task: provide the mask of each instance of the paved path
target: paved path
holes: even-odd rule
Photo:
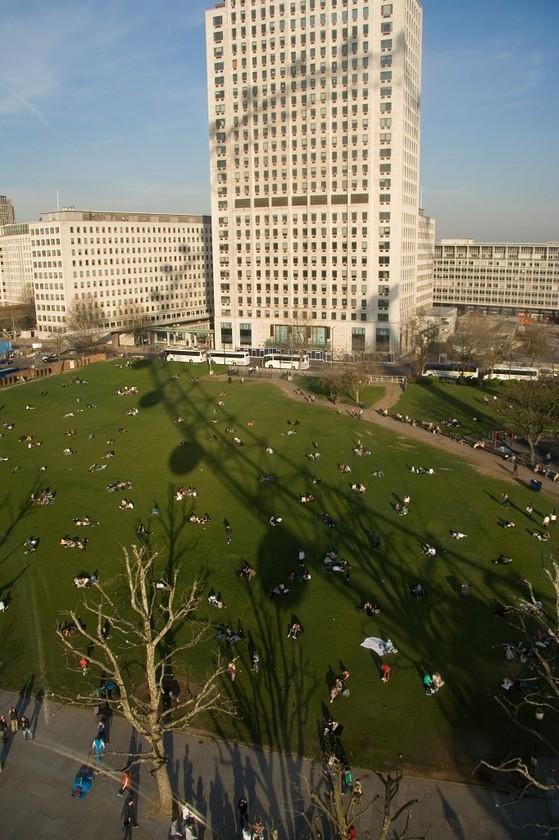
[[[1,837],[5,840],[71,840],[103,840],[122,837],[121,818],[122,800],[116,796],[119,776],[117,770],[122,767],[133,737],[129,726],[119,719],[113,723],[105,772],[97,776],[86,800],[71,799],[70,792],[75,772],[86,759],[88,745],[95,734],[92,711],[58,706],[50,699],[40,707],[31,699],[25,706],[29,718],[35,713],[35,739],[26,743],[19,732],[4,750],[0,787]],[[203,815],[208,827],[200,829],[200,840],[235,840],[240,837],[236,823],[236,801],[241,794],[246,795],[252,816],[260,815],[277,826],[280,840],[301,840],[304,836],[300,814],[308,804],[307,782],[320,785],[320,769],[308,761],[198,735],[178,734],[168,748],[176,790]],[[510,797],[473,786],[408,777],[402,784],[396,806],[416,797],[419,801],[412,814],[413,835],[426,833],[430,840],[534,840],[542,835],[524,825],[537,822],[549,826],[549,809],[546,801],[529,799],[504,808]],[[169,826],[150,818],[155,800],[154,785],[145,767],[139,774],[139,827],[134,832],[134,840],[166,840]],[[372,808],[358,821],[360,838],[374,840],[378,836],[379,816]],[[378,783],[370,772],[361,772],[366,802],[379,791]],[[18,700],[17,696],[0,690],[0,709],[5,710]]]

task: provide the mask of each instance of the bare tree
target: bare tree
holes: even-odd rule
[[[95,296],[87,294],[81,297],[75,297],[66,314],[66,324],[68,332],[67,339],[76,351],[84,353],[96,346],[100,330],[105,320],[105,314],[101,305]]]
[[[344,767],[336,756],[329,756],[324,775],[327,784],[323,792],[317,789],[310,790],[310,798],[314,813],[304,816],[312,838],[321,837],[320,823],[326,822],[334,838],[346,840],[355,821],[372,808],[380,817],[380,825],[375,837],[380,840],[424,840],[423,836],[409,834],[409,830],[413,805],[418,803],[418,799],[411,799],[396,808],[395,801],[398,795],[402,776],[401,770],[384,773],[375,770],[375,775],[382,785],[382,793],[376,795],[367,802],[363,804],[361,796],[357,796],[351,791],[344,793],[343,781]],[[400,828],[396,827],[399,822],[403,822]]]
[[[165,690],[166,678],[174,665],[179,666],[181,657],[208,637],[211,625],[197,619],[195,614],[201,599],[201,585],[195,580],[185,592],[179,588],[179,568],[174,571],[171,581],[157,581],[154,566],[156,555],[136,546],[123,552],[123,572],[115,586],[124,584],[130,608],[129,617],[124,616],[107,589],[98,582],[83,599],[83,609],[92,619],[92,625],[80,618],[77,611],[70,611],[67,616],[74,633],[70,635],[61,628],[57,632],[59,639],[77,662],[85,658],[103,686],[108,679],[117,686],[118,698],[112,699],[110,692],[107,702],[121,713],[124,717],[148,743],[150,750],[132,757],[132,761],[147,761],[157,782],[161,812],[170,818],[172,812],[173,794],[166,764],[167,760],[165,744],[166,736],[174,730],[187,729],[195,717],[204,712],[235,714],[234,706],[222,695],[221,678],[226,671],[218,660],[215,668],[194,686],[190,684],[173,697]],[[99,704],[99,693],[93,690],[75,697],[78,703],[91,706]],[[139,662],[143,685],[138,685],[129,672],[132,658],[137,668]],[[178,645],[174,641],[178,634],[182,640]]]
[[[485,320],[478,315],[474,314],[460,319],[459,325],[454,335],[450,337],[447,343],[448,351],[451,357],[463,365],[470,363],[475,363],[484,371],[491,371],[498,363],[503,361],[512,352],[512,340],[510,335],[505,333],[496,333],[488,329]]]
[[[368,361],[359,361],[347,365],[338,369],[334,369],[331,390],[337,393],[345,393],[353,399],[356,404],[361,403],[361,396],[363,388],[371,384],[377,371],[376,363]]]
[[[511,722],[531,742],[530,755],[517,755],[495,764],[482,760],[481,765],[493,771],[510,776],[520,784],[518,799],[532,789],[557,794],[559,790],[559,782],[554,781],[551,772],[538,776],[538,750],[556,762],[559,755],[559,743],[556,724],[559,712],[559,562],[551,561],[551,568],[543,570],[551,592],[551,598],[545,602],[537,596],[531,583],[525,580],[526,595],[504,609],[511,626],[520,637],[526,651],[524,669],[525,673],[515,680],[511,680],[495,699]]]
[[[522,340],[522,345],[530,360],[532,366],[537,359],[543,359],[550,353],[551,347],[546,333],[542,327],[538,326],[526,327]]]
[[[126,303],[118,314],[118,318],[123,322],[123,330],[129,332],[136,339],[145,332],[150,323],[149,316],[144,306],[138,303],[132,302]]]
[[[420,313],[413,318],[411,325],[411,339],[410,346],[414,361],[417,374],[421,373],[428,358],[433,349],[440,339],[441,328],[439,323],[430,319],[426,319]]]
[[[554,437],[559,433],[559,385],[554,379],[544,379],[533,381],[520,381],[510,383],[505,394],[497,405],[496,409],[506,430],[526,440],[530,449],[530,461],[533,466],[536,460],[536,447],[545,436]]]

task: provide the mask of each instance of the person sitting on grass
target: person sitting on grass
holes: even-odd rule
[[[410,587],[410,592],[413,597],[417,599],[421,599],[426,597],[427,593],[423,585],[419,582]]]
[[[437,555],[437,549],[432,545],[426,543],[422,545],[422,548],[423,554],[429,557],[433,557]]]
[[[432,676],[426,673],[423,678],[423,684],[426,696],[432,696],[435,692]]]
[[[337,737],[341,736],[344,730],[344,726],[338,722],[331,718],[328,718],[323,721],[323,733],[325,736],[330,735]]]
[[[353,482],[350,486],[353,491],[358,493],[363,495],[366,491],[366,487],[367,486],[360,482],[358,483]]]
[[[134,508],[134,502],[125,497],[119,503],[119,509],[124,511],[127,510],[133,510]]]
[[[299,498],[300,503],[304,504],[308,504],[314,502],[315,498],[312,494],[308,493],[306,494],[302,494]]]
[[[296,640],[304,633],[304,629],[301,623],[297,621],[293,621],[291,625],[288,632],[287,637],[292,639]]]
[[[213,607],[220,609],[226,608],[220,592],[216,593],[212,590],[208,596],[208,604]]]
[[[492,561],[494,565],[508,565],[512,563],[513,561],[512,557],[509,556],[504,554],[500,554],[498,558]]]
[[[37,550],[40,542],[40,538],[36,537],[28,537],[24,543],[25,554],[31,553]]]
[[[532,536],[536,539],[541,542],[545,542],[549,541],[551,536],[549,532],[544,532],[535,530],[535,531],[530,532]]]
[[[459,540],[465,539],[467,536],[466,534],[460,531],[451,529],[449,531],[450,536],[454,539]]]
[[[274,586],[271,590],[269,596],[270,598],[274,598],[280,596],[285,595],[289,592],[289,588],[287,588],[285,584],[281,583]]]
[[[361,609],[367,616],[372,617],[378,615],[381,611],[379,606],[375,603],[370,601],[366,601]]]
[[[270,516],[269,521],[270,526],[275,527],[282,523],[284,519],[280,516],[271,515],[273,516]]]
[[[88,588],[97,584],[99,580],[97,573],[90,574],[86,572],[84,572],[74,578],[73,581],[74,587],[78,589]]]
[[[245,562],[239,571],[239,576],[248,580],[252,580],[252,578],[256,576],[256,571],[249,563]]]
[[[327,513],[323,513],[321,514],[320,515],[320,520],[330,528],[334,528],[336,524],[334,519],[328,514]]]

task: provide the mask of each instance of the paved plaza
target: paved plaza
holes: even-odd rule
[[[36,738],[25,742],[20,732],[4,749],[0,789],[1,836],[6,839],[31,840],[46,838],[77,838],[84,840],[122,837],[122,800],[116,795],[120,774],[129,749],[136,749],[130,727],[121,720],[114,720],[104,772],[96,777],[91,791],[85,800],[71,798],[71,786],[77,770],[87,759],[87,751],[96,731],[92,711],[62,707],[52,699],[42,702],[0,691],[0,708],[6,711],[16,702],[32,721]],[[320,769],[308,761],[192,734],[178,734],[169,747],[170,765],[177,791],[202,814],[208,826],[199,831],[200,840],[234,840],[240,836],[237,824],[236,802],[242,793],[248,799],[250,816],[260,816],[278,829],[280,840],[297,840],[305,835],[301,815],[308,801],[308,784],[320,785]],[[424,834],[434,840],[534,840],[542,834],[526,826],[530,823],[551,824],[552,815],[549,802],[530,798],[507,807],[510,797],[472,785],[408,778],[401,786],[398,804],[415,797],[420,801],[413,809],[411,826],[415,837]],[[146,768],[141,769],[138,782],[138,828],[134,829],[135,840],[166,840],[170,826],[154,819],[155,787]],[[371,807],[359,822],[359,838],[374,840],[378,836],[379,814]],[[368,772],[360,773],[367,801],[379,790],[374,776]]]

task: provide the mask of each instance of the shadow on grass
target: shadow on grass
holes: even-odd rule
[[[356,580],[330,574],[330,585],[352,610],[373,593],[383,606],[373,634],[393,638],[401,652],[399,662],[417,672],[417,702],[437,702],[455,735],[433,759],[438,763],[453,763],[469,771],[480,757],[492,756],[505,731],[502,724],[495,726],[496,714],[489,712],[487,722],[480,718],[480,708],[488,708],[490,686],[478,683],[479,659],[487,645],[488,607],[476,598],[463,599],[456,586],[468,581],[469,573],[478,577],[497,600],[508,600],[512,577],[496,567],[481,568],[479,563],[452,545],[435,559],[421,557],[417,525],[411,517],[394,522],[387,498],[387,511],[371,510],[364,502],[324,479],[316,491],[321,501],[301,507],[296,529],[290,520],[267,533],[258,548],[258,574],[254,584],[265,598],[273,585],[286,580],[301,545],[313,545],[312,574],[328,575],[315,560],[332,542],[342,557],[346,556],[356,563]],[[269,440],[266,434],[240,424],[238,415],[219,403],[216,393],[221,383],[171,378],[162,364],[151,368],[156,389],[173,425],[182,417],[177,427],[194,454],[183,461],[173,451],[169,464],[176,475],[185,475],[201,462],[253,517],[268,519],[298,499],[294,489],[302,482],[311,483],[319,465],[296,461],[284,447],[268,462],[263,454]],[[299,610],[304,624],[305,583],[292,588],[286,601],[275,601],[273,610],[263,609],[249,586],[248,597],[256,630],[252,643],[262,661],[261,673],[225,686],[240,708],[239,719],[224,727],[217,719],[213,728],[226,739],[232,737],[278,748],[297,768],[297,756],[309,751],[308,733],[314,710],[307,708],[325,679],[304,656],[304,645],[287,639],[287,611]],[[438,697],[424,700],[421,676],[439,670],[448,683]],[[283,480],[266,488],[258,479],[263,472],[281,467]],[[429,593],[425,601],[416,601],[410,594],[411,584],[424,581]],[[318,520],[318,512],[327,512],[345,528],[329,530]],[[238,648],[242,671],[251,671],[250,647],[240,644]],[[221,748],[231,762],[238,761],[237,748],[226,742]],[[371,529],[382,535],[382,551],[372,552]],[[456,651],[456,622],[471,629],[460,637],[460,650]],[[235,446],[228,428],[236,429],[245,446]],[[409,546],[417,546],[418,558],[410,565]],[[444,562],[446,577],[442,583],[436,570]],[[456,600],[451,614],[446,608],[449,597]],[[265,779],[263,758],[260,775]],[[285,790],[292,783],[284,779]]]

